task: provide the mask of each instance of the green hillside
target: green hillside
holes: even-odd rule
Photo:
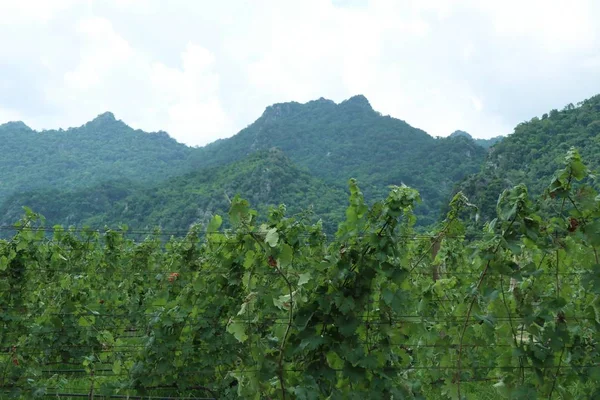
[[[455,182],[478,170],[487,151],[466,138],[445,138],[437,139],[401,120],[386,116],[374,111],[366,98],[360,94],[338,104],[330,100],[320,99],[303,104],[292,102],[269,106],[257,121],[231,138],[218,141],[203,148],[199,153],[201,165],[221,165],[240,158],[259,149],[280,148],[298,165],[306,168],[312,173],[330,183],[346,182],[350,178],[358,178],[367,198],[384,197],[389,185],[405,184],[419,189],[424,202],[417,210],[423,224],[434,222],[438,218],[441,205],[446,201]]]
[[[191,170],[191,157],[193,149],[177,142],[164,132],[151,133],[135,130],[118,120],[110,113],[104,113],[81,127],[62,130],[34,131],[21,122],[13,122],[0,125],[0,202],[11,194],[38,189],[50,188],[60,190],[83,188],[105,181],[127,179],[142,183],[150,183],[167,177],[181,174]]]
[[[342,213],[334,201],[326,202],[328,192],[342,189],[349,178],[357,178],[368,200],[384,196],[390,185],[406,184],[419,190],[423,201],[416,209],[420,226],[435,223],[453,191],[462,190],[480,209],[484,221],[494,216],[497,197],[506,188],[523,182],[535,193],[541,193],[570,146],[577,147],[593,169],[600,165],[600,95],[518,125],[513,134],[504,138],[474,139],[465,131],[457,131],[446,138],[434,138],[402,121],[374,112],[365,96],[355,96],[339,104],[323,98],[303,104],[293,102],[271,105],[258,120],[231,138],[220,140],[203,148],[191,148],[177,142],[163,132],[147,133],[133,129],[107,112],[77,129],[35,132],[19,121],[0,125],[1,170],[0,189],[0,219],[5,225],[17,219],[25,205],[43,213],[54,223],[108,225],[123,222],[146,228],[155,224],[171,229],[185,229],[194,221],[205,221],[207,215],[227,208],[226,192],[229,197],[241,193],[259,207],[280,202],[294,205],[298,211],[314,206],[314,211],[329,223]],[[256,168],[259,161],[263,163],[273,162],[280,169],[261,175]],[[273,156],[249,156],[277,147],[285,155]],[[304,196],[320,190],[324,195]],[[269,179],[279,182],[275,187]]]
[[[570,147],[576,147],[592,169],[597,169],[600,165],[600,94],[575,105],[569,104],[560,111],[552,110],[540,118],[536,117],[517,126],[512,134],[506,137],[492,148],[480,172],[468,178],[458,186],[456,190],[461,190],[475,203],[481,208],[481,213],[484,218],[490,218],[495,215],[495,207],[498,195],[505,189],[524,182],[532,193],[540,194],[549,183],[555,171],[560,165]]]
[[[128,181],[111,181],[86,189],[74,191],[54,190],[32,192],[15,195],[8,199],[0,209],[0,223],[6,225],[16,221],[23,212],[22,206],[26,206],[44,215],[50,225],[55,224],[101,226],[115,226],[125,223],[132,229],[151,229],[159,226],[166,230],[186,231],[193,223],[207,223],[214,214],[225,214],[230,206],[230,201],[237,193],[247,199],[264,213],[269,205],[288,205],[288,212],[292,214],[308,210],[324,220],[329,231],[333,231],[343,214],[346,195],[341,186],[331,186],[293,165],[280,150],[273,149],[254,153],[242,160],[220,167],[211,167],[191,173],[148,187]]]
[[[17,216],[21,205],[28,205],[61,223],[93,222],[100,225],[117,221],[132,221],[138,224],[156,223],[180,228],[199,217],[194,193],[204,190],[192,181],[182,187],[179,201],[190,201],[183,208],[187,210],[170,213],[174,220],[167,223],[165,209],[176,209],[153,192],[166,180],[195,171],[197,175],[209,167],[227,182],[230,195],[236,191],[252,194],[243,179],[239,179],[230,164],[245,159],[254,152],[278,148],[296,165],[331,186],[343,187],[350,178],[357,178],[369,200],[384,196],[390,185],[406,184],[420,190],[423,202],[416,210],[421,225],[428,225],[438,220],[440,207],[446,202],[454,185],[468,175],[477,171],[487,151],[468,138],[456,137],[435,139],[423,131],[412,127],[405,122],[374,112],[365,96],[355,96],[339,104],[323,99],[302,104],[293,102],[270,106],[257,121],[231,138],[218,141],[203,148],[191,148],[177,142],[163,132],[147,133],[132,129],[109,113],[102,114],[92,121],[78,128],[37,132],[18,122],[0,126],[0,149],[4,155],[1,159],[0,202],[13,196],[2,208],[4,221]],[[126,199],[130,211],[133,198],[144,213],[115,211],[114,203]],[[303,200],[304,189],[298,195],[297,207],[310,206],[312,202]],[[214,183],[216,193],[220,190],[219,181]]]

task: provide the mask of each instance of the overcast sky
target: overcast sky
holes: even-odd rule
[[[303,102],[323,97],[339,102],[356,94],[364,94],[376,110],[403,120],[436,136],[445,136],[460,128],[479,138],[511,133],[516,124],[568,103],[575,103],[600,92],[600,0],[455,0],[270,0],[50,0],[0,0],[0,123],[20,119],[36,130],[79,126],[106,110],[133,127],[151,131],[164,130],[181,142],[199,146],[219,138],[231,136],[258,118],[268,104],[289,101]]]

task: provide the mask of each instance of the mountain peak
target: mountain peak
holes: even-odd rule
[[[99,122],[111,122],[116,121],[116,119],[113,113],[108,111],[98,115],[97,117],[92,120],[92,122],[98,121]]]
[[[275,120],[280,118],[289,116],[293,114],[299,110],[302,105],[296,102],[287,102],[285,103],[276,103],[272,105],[267,107],[263,113],[262,118],[266,118],[268,120]]]
[[[5,128],[3,129],[20,130],[25,130],[29,131],[33,130],[24,123],[25,122],[19,121],[10,121],[3,124],[0,124],[0,129]]]
[[[267,107],[263,113],[262,117],[270,121],[291,116],[308,109],[314,110],[316,108],[326,107],[331,111],[335,110],[336,103],[332,100],[321,97],[319,99],[310,101],[304,104],[292,101],[293,102],[277,103]],[[367,98],[363,95],[359,94],[351,97],[337,105],[343,109],[348,108],[355,111],[362,110],[373,111],[373,108]]]
[[[121,120],[116,119],[113,113],[108,111],[98,115],[92,120],[83,125],[85,127],[91,127],[102,132],[108,133],[113,131],[118,128],[131,128]]]
[[[306,104],[318,105],[325,106],[334,106],[336,105],[334,101],[329,99],[323,98],[325,97],[320,97],[319,99],[310,101],[307,103]]]
[[[373,110],[371,105],[367,98],[363,95],[362,94],[358,94],[358,95],[353,96],[346,100],[340,103],[340,106],[349,106],[356,107],[369,110]]]
[[[449,137],[466,137],[470,139],[473,139],[473,137],[468,133],[464,131],[460,130],[457,130],[453,132]]]

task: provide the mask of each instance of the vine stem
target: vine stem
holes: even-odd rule
[[[567,192],[570,193],[571,188],[571,184],[573,176],[573,173],[572,168],[569,168],[569,174],[566,187]],[[567,199],[567,197],[570,199],[570,195],[566,195],[568,196],[563,199],[561,206],[559,214],[562,216],[562,215],[564,208],[565,203]]]
[[[556,249],[556,273],[555,271],[556,298],[558,299],[560,295],[559,276],[559,251],[560,250]],[[564,208],[567,198],[568,198],[573,205],[578,210],[576,205],[571,198],[569,193],[562,201],[559,213],[561,217],[563,214]],[[566,190],[570,192],[571,188],[571,184],[573,177],[572,168],[570,168],[569,173]],[[555,235],[555,239],[558,243],[558,231]]]
[[[370,301],[367,301],[367,312],[366,331],[366,338],[367,354],[369,354],[370,356],[371,350],[369,333],[370,329]]]
[[[88,398],[91,400],[95,399],[94,398],[95,377],[95,374],[93,368],[90,373],[91,377],[91,383],[90,390]]]
[[[541,269],[542,266],[546,258],[549,253],[544,252],[540,261],[536,268],[537,270]],[[524,303],[526,295],[527,295],[527,291],[522,292],[522,297],[517,307],[517,310],[520,310]],[[519,339],[521,343],[523,342],[524,326],[524,324],[521,324],[520,331],[520,337]],[[525,381],[525,369],[521,367],[521,382],[524,383]],[[536,280],[533,277],[531,286],[533,286],[533,282]],[[518,313],[521,314],[522,316],[522,313]]]
[[[278,362],[278,372],[282,394],[282,399],[285,400],[286,399],[284,379],[283,360],[285,345],[290,331],[293,319],[293,309],[294,305],[293,298],[293,288],[290,281],[280,268],[277,265],[276,269],[277,271],[287,284],[289,292],[290,298],[290,307],[288,319],[288,322],[284,336],[280,346],[280,352]]]
[[[500,282],[503,302],[507,311],[508,318],[511,329],[513,340],[515,347],[519,347],[516,337],[517,334],[514,327],[512,320],[510,309],[506,300],[505,292],[504,291],[503,276],[500,277]],[[521,369],[522,371],[523,369],[523,357],[519,355],[519,362]]]
[[[477,296],[475,295],[471,301],[469,305],[463,326],[461,332],[459,343],[458,355],[457,364],[457,389],[458,399],[461,400],[461,377],[460,379],[462,364],[462,357],[463,343],[464,337],[468,324],[469,319],[473,309]],[[490,265],[491,260],[487,262],[487,263],[479,279],[475,288],[476,293],[478,291],[486,275]]]
[[[426,251],[422,253],[420,257],[417,261],[411,268],[411,269],[407,272],[412,273],[416,268],[425,258],[429,253],[430,255],[433,248],[436,244],[437,242],[442,240],[450,226],[450,224],[457,218],[451,218],[453,219],[449,220],[445,227],[435,236],[435,240],[433,240],[431,244]]]
[[[556,369],[555,377],[549,394],[549,399],[552,399],[552,397],[556,384],[561,366],[562,360],[566,347],[567,346],[563,346],[559,359],[558,365]]]
[[[356,270],[357,266],[361,263],[364,257],[367,253],[369,250],[373,250],[371,246],[367,245],[361,254],[358,262],[351,266],[348,276],[344,279],[342,286],[345,287],[349,282],[351,274],[352,273]],[[384,231],[388,226],[392,217],[388,217],[384,223],[378,234],[377,233],[378,237],[381,237]],[[366,232],[366,227],[365,230]]]
[[[288,321],[285,333],[280,346],[280,352],[278,360],[278,376],[282,393],[282,399],[286,400],[283,363],[283,358],[285,346],[293,320],[293,287],[290,281],[277,264],[275,268],[278,273],[283,279],[287,285],[290,297],[290,309],[288,317]],[[256,237],[254,233],[250,233],[251,237],[256,241],[266,254],[265,247],[261,241]],[[293,264],[293,258],[292,261]]]
[[[555,277],[556,283],[555,281],[556,289],[556,298],[558,299],[560,296],[560,291],[559,272],[559,251],[560,250],[556,249],[556,266]]]
[[[461,399],[461,383],[462,355],[463,346],[464,338],[470,317],[475,303],[477,299],[477,294],[489,269],[491,262],[491,258],[487,263],[475,287],[475,293],[469,305],[463,326],[461,331],[459,343],[457,365],[457,394],[459,399]],[[520,210],[519,211],[519,206],[514,218],[511,221],[505,232],[509,232],[512,227]],[[500,248],[501,242],[498,243],[492,253],[495,255]]]
[[[2,377],[1,386],[4,387],[6,379],[6,377],[11,360],[11,357],[7,357],[6,361],[5,366]]]
[[[555,388],[561,366],[562,360],[566,346],[563,346],[559,359],[559,360],[552,386],[549,393],[549,399],[551,399]],[[557,300],[560,296],[559,277],[559,249],[556,249],[556,294]],[[567,190],[570,191],[572,187],[570,187],[572,179],[572,169],[570,169],[569,174],[567,185]],[[567,198],[563,198],[560,211],[561,216],[564,209],[565,202]],[[567,197],[577,210],[578,210],[576,205],[569,195]],[[556,236],[558,237],[558,233]]]

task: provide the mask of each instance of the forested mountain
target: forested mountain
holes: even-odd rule
[[[259,149],[280,148],[299,166],[308,168],[310,172],[328,182],[338,184],[352,177],[358,179],[368,199],[384,196],[389,185],[399,185],[403,183],[419,190],[424,202],[416,209],[423,223],[431,223],[437,219],[441,205],[446,201],[454,183],[477,171],[486,154],[485,149],[462,137],[436,139],[419,129],[414,128],[405,122],[376,112],[364,96],[358,95],[338,104],[330,100],[320,99],[303,104],[292,102],[269,106],[257,121],[232,138],[220,140],[201,149],[199,164],[204,165],[226,164]]]
[[[494,217],[498,195],[505,189],[523,182],[534,194],[540,194],[548,184],[571,146],[578,149],[582,157],[593,170],[600,166],[600,94],[580,103],[576,106],[569,104],[560,111],[554,109],[540,118],[536,117],[517,126],[512,134],[503,139],[492,148],[480,172],[469,177],[455,189],[463,191],[473,202],[479,206],[484,219]]]
[[[417,209],[421,224],[429,224],[437,220],[441,206],[445,203],[454,185],[469,174],[477,171],[487,151],[469,138],[457,137],[437,139],[403,121],[382,115],[373,110],[365,96],[355,96],[339,104],[323,99],[302,104],[293,102],[269,106],[257,121],[231,138],[218,141],[203,148],[191,148],[178,143],[163,132],[149,134],[129,127],[108,112],[81,127],[62,130],[35,132],[20,122],[4,124],[0,128],[0,166],[2,173],[0,180],[0,203],[13,195],[0,210],[0,219],[6,222],[18,215],[18,206],[28,206],[47,215],[52,221],[78,225],[84,222],[99,224],[125,221],[137,224],[160,223],[164,226],[186,228],[190,218],[177,215],[169,222],[159,214],[175,207],[164,203],[167,199],[145,194],[170,185],[163,180],[193,172],[198,176],[217,173],[221,179],[214,182],[216,188],[228,179],[224,174],[233,174],[230,182],[238,182],[239,187],[230,186],[230,194],[239,189],[252,200],[260,188],[242,186],[243,180],[235,181],[236,172],[229,164],[243,160],[256,151],[280,148],[294,164],[327,183],[327,187],[344,187],[349,178],[357,178],[368,199],[385,196],[389,185],[405,184],[419,189],[423,202]],[[188,201],[184,208],[189,210],[205,207],[193,194],[200,189],[191,184],[183,186],[178,202]],[[142,213],[116,211],[112,203],[127,198],[144,204]],[[312,205],[298,193],[297,208]],[[301,179],[309,179],[304,171]],[[205,168],[215,168],[210,173]]]
[[[474,142],[482,147],[487,149],[503,139],[503,136],[498,136],[491,138],[487,139],[473,138],[470,134],[466,132],[461,130],[458,130],[454,132],[448,137],[465,137],[473,140]]]
[[[211,213],[228,209],[225,197],[240,192],[259,208],[282,202],[294,206],[294,212],[314,205],[314,212],[330,224],[343,214],[337,207],[340,199],[331,193],[342,194],[349,178],[356,178],[368,199],[383,196],[390,185],[406,184],[419,190],[424,203],[415,209],[423,226],[435,222],[452,191],[462,190],[480,209],[484,220],[494,216],[496,200],[503,189],[525,182],[532,192],[541,192],[569,148],[575,145],[592,167],[598,167],[600,150],[600,96],[549,113],[517,126],[512,135],[484,140],[472,138],[467,132],[457,131],[446,138],[435,138],[403,121],[374,112],[365,96],[355,96],[339,104],[323,98],[303,104],[293,102],[271,105],[258,120],[231,138],[220,140],[203,148],[191,148],[177,142],[164,132],[148,133],[132,129],[108,112],[78,128],[35,132],[19,121],[0,125],[0,171],[0,220],[4,225],[16,220],[26,205],[42,213],[53,223],[104,225],[124,222],[137,227],[148,227],[155,224],[167,229],[186,229],[193,221],[204,221]],[[276,148],[281,151],[264,152]]]
[[[109,180],[129,179],[141,183],[150,183],[170,176],[179,175],[191,170],[191,155],[195,150],[177,142],[164,132],[150,133],[132,129],[120,120],[116,120],[112,113],[104,113],[81,127],[62,130],[34,131],[22,122],[13,122],[0,125],[0,202],[10,194],[39,189],[50,188],[61,190],[81,188]]]
[[[7,225],[19,219],[23,211],[21,205],[26,205],[45,216],[49,225],[58,224],[88,225],[97,227],[126,224],[132,229],[151,229],[159,226],[166,230],[186,231],[194,222],[208,222],[214,214],[226,215],[231,199],[238,193],[265,214],[267,206],[288,205],[288,213],[293,214],[310,209],[325,221],[327,230],[333,231],[343,215],[347,196],[342,186],[329,185],[294,166],[281,151],[274,149],[256,152],[242,160],[218,167],[211,167],[191,173],[148,187],[129,181],[111,181],[89,188],[73,191],[66,191],[57,189],[31,192],[14,195],[6,201],[0,211],[0,224]]]

